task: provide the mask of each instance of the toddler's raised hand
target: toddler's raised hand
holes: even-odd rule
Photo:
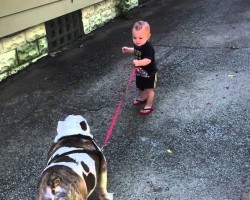
[[[128,53],[128,47],[124,46],[123,48],[122,46],[122,53],[125,53],[123,54]]]

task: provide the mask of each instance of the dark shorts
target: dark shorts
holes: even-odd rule
[[[154,89],[156,87],[157,79],[157,73],[155,73],[155,74],[149,77],[146,77],[136,76],[136,85],[138,89],[142,91],[146,89]]]

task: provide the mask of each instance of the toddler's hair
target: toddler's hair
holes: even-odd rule
[[[143,28],[150,33],[150,24],[149,26],[148,22],[144,21],[139,21],[135,23],[133,27],[133,29],[137,30],[137,31],[142,29]]]

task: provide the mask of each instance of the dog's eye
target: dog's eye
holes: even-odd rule
[[[83,122],[80,122],[80,127],[81,125],[82,130],[86,131],[87,129],[87,125],[85,121],[81,121]]]

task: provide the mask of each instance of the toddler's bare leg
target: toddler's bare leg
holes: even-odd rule
[[[147,99],[147,94],[146,90],[143,91],[139,90],[139,95],[141,100],[143,100]]]
[[[146,94],[147,102],[145,107],[148,106],[148,107],[152,107],[154,99],[154,89],[148,89],[144,90]]]

